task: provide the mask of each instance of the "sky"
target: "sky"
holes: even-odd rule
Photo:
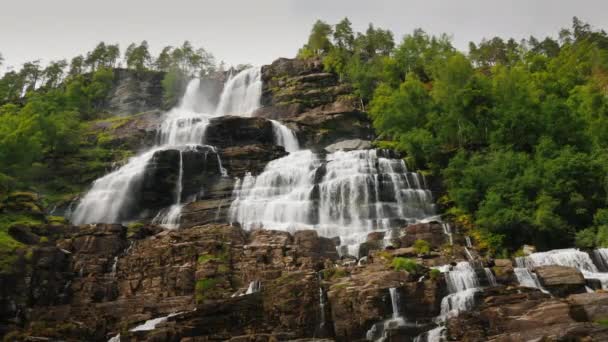
[[[397,41],[418,27],[432,34],[448,33],[452,38],[454,46],[465,51],[469,41],[478,41],[485,37],[499,36],[520,39],[533,35],[537,37],[556,36],[560,28],[569,26],[574,15],[595,27],[608,30],[608,0],[441,0],[217,0],[172,0],[168,1],[140,0],[0,0],[0,52],[5,60],[2,72],[9,66],[19,67],[23,62],[40,59],[44,62],[71,57],[91,51],[98,42],[119,43],[123,51],[129,43],[147,40],[154,55],[164,46],[181,44],[185,40],[191,41],[194,46],[204,48],[229,65],[244,63],[256,65],[268,64],[278,57],[293,57],[305,42],[315,20],[320,19],[333,24],[346,16],[350,19],[356,31],[364,31],[369,23],[392,30]]]

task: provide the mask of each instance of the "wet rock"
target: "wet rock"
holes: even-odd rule
[[[255,175],[261,173],[269,161],[285,156],[287,154],[283,147],[274,145],[264,145],[256,144],[254,145],[239,146],[233,147],[228,147],[221,150],[220,154],[223,165],[226,169],[231,177],[242,177],[249,172]]]
[[[175,149],[168,149],[155,152],[145,171],[140,190],[136,191],[135,212],[140,212],[147,210],[155,213],[160,209],[172,205],[175,201],[177,183],[180,179],[180,163],[183,170],[181,181],[182,192],[181,197],[182,202],[204,190],[222,176],[218,155],[213,147],[205,146],[197,146],[182,151]]]
[[[222,116],[217,118],[211,119],[206,131],[205,138],[205,143],[220,148],[250,145],[260,144],[271,145],[275,143],[272,123],[268,120],[262,118],[234,116]]]
[[[581,272],[574,268],[570,267],[554,265],[542,266],[534,268],[536,273],[542,286],[556,296],[565,296],[569,294],[585,292],[585,280]]]

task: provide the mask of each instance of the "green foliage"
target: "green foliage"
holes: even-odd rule
[[[162,81],[163,90],[163,100],[165,108],[169,108],[177,104],[179,99],[185,91],[186,81],[186,75],[178,68],[171,68],[165,75]]]
[[[430,279],[434,281],[439,279],[441,275],[441,271],[437,269],[431,269],[429,272]]]
[[[414,250],[415,250],[417,254],[427,254],[430,252],[431,248],[431,247],[430,243],[425,240],[424,240],[419,239],[414,242]]]
[[[404,270],[410,273],[416,273],[418,270],[420,266],[414,261],[410,259],[402,257],[396,257],[391,260],[391,265],[395,271],[399,271]]]
[[[197,281],[195,285],[195,295],[196,301],[200,303],[201,302],[207,297],[208,293],[209,292],[215,287],[218,282],[218,280],[214,278],[209,278],[207,279],[202,279]]]

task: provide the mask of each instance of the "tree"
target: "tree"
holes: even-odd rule
[[[83,55],[79,55],[71,59],[68,75],[72,77],[83,73],[84,59]]]
[[[333,32],[333,37],[334,43],[337,48],[341,50],[345,50],[351,52],[353,51],[355,37],[349,19],[345,17],[339,23],[335,25],[335,28]]]
[[[125,59],[127,63],[128,68],[138,71],[142,71],[146,70],[151,63],[151,56],[149,52],[148,45],[147,41],[143,40],[138,47],[134,44],[129,45],[125,53]]]
[[[26,88],[26,91],[33,91],[36,87],[42,73],[39,59],[34,61],[25,63],[20,71],[20,74],[24,81],[24,84]]]
[[[157,70],[162,71],[168,71],[171,67],[173,63],[173,60],[171,56],[171,50],[174,49],[170,46],[165,46],[161,51],[159,55],[156,59],[155,66]]]
[[[332,26],[320,20],[317,20],[313,26],[307,44],[302,48],[298,54],[299,58],[308,58],[316,56],[320,56],[328,53],[333,45],[330,40],[330,36],[333,31]]]
[[[43,77],[45,81],[43,86],[48,89],[57,87],[62,80],[64,75],[64,71],[67,66],[67,60],[60,60],[58,61],[54,61],[50,62],[48,66],[43,70]]]

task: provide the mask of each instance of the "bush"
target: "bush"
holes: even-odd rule
[[[431,280],[435,280],[439,279],[439,278],[441,274],[440,270],[436,269],[431,269],[429,273],[430,278]]]
[[[594,228],[587,228],[576,233],[575,240],[575,245],[579,248],[590,249],[595,247],[596,232]]]
[[[429,253],[431,248],[430,244],[427,241],[419,239],[414,242],[414,248],[417,254],[427,254]]]
[[[395,271],[399,271],[404,270],[410,273],[414,273],[418,270],[419,266],[416,262],[410,259],[401,257],[396,257],[392,260],[391,265]]]

